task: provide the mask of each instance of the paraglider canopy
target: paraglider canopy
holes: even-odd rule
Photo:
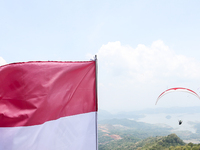
[[[157,100],[155,104],[156,105],[160,98],[167,94],[171,92],[179,91],[183,92],[187,92],[191,94],[192,94],[200,99],[200,96],[196,93],[190,89],[181,87],[175,87],[177,88],[172,88],[168,89],[161,93],[157,99]]]

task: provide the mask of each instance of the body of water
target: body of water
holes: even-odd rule
[[[177,131],[189,131],[193,133],[197,133],[196,132],[195,126],[194,128],[195,123],[200,123],[200,113],[186,114],[181,113],[177,114],[171,114],[162,113],[158,114],[145,114],[145,117],[139,119],[136,121],[143,122],[153,124],[155,124],[161,126],[165,126],[172,127],[174,132]],[[183,121],[182,125],[179,125],[179,120],[181,120]]]

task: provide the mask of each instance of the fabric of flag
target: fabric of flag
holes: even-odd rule
[[[68,62],[61,62],[45,61],[43,62],[34,62],[16,63],[5,65],[0,67],[0,150],[93,150],[97,149],[97,110],[96,75],[96,61]]]

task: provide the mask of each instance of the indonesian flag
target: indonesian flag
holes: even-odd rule
[[[93,150],[97,149],[97,112],[96,67],[96,61],[74,62],[59,62],[49,61],[47,62],[35,62],[15,63],[6,65],[0,67],[0,150]]]

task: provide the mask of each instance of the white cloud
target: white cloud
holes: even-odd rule
[[[104,45],[99,49],[98,53],[98,57],[104,68],[109,72],[113,74],[113,76],[121,75],[133,78],[138,81],[144,82],[148,80],[158,80],[159,78],[174,77],[194,79],[200,77],[200,70],[199,63],[192,58],[177,54],[173,51],[160,40],[159,40],[152,43],[151,48],[141,44],[138,45],[135,49],[129,46],[123,46],[119,41],[115,42],[109,42],[108,44]]]
[[[6,63],[6,62],[1,56],[0,59],[0,66],[3,65],[7,64]]]

